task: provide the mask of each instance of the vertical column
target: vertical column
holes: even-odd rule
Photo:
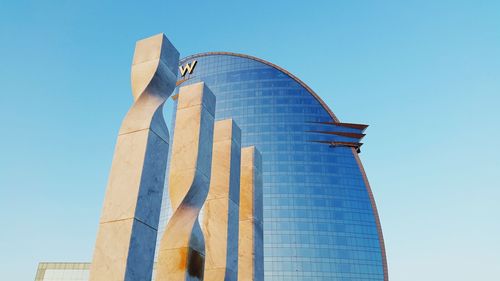
[[[241,159],[240,198],[239,224],[238,273],[238,281],[264,281],[263,241],[263,208],[262,165],[261,156],[258,150],[254,146],[242,148]]]
[[[152,275],[156,238],[168,153],[168,132],[162,113],[163,104],[175,87],[179,53],[162,33],[137,42],[131,71],[132,89],[134,102],[122,123],[116,145],[97,236],[90,272],[89,281],[151,280]]]
[[[202,227],[206,243],[206,253],[204,279],[206,281],[237,281],[238,259],[238,242],[240,186],[241,143],[241,131],[232,119],[218,121],[215,123],[210,188],[208,196],[204,206],[203,221]]]
[[[171,202],[172,214],[160,243],[156,276],[155,281],[203,280],[205,256],[205,248],[203,235],[198,219],[199,213],[208,194],[209,188],[213,138],[215,103],[215,96],[202,82],[179,88],[179,92],[175,124],[175,130],[171,155],[169,181],[169,194]]]

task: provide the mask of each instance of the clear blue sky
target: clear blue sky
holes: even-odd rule
[[[129,73],[135,40],[164,31],[184,56],[204,51],[229,51],[250,54],[276,63],[298,76],[320,94],[342,121],[370,124],[361,155],[375,194],[386,242],[391,281],[498,280],[500,275],[500,142],[500,1],[421,0],[416,1],[192,1],[0,1],[0,279],[5,280],[33,280],[38,261],[90,261],[116,136],[121,120],[131,103]]]

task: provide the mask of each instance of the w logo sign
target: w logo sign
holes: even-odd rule
[[[179,70],[180,70],[181,77],[183,77],[187,74],[185,73],[191,74],[193,71],[197,63],[197,61],[195,60],[190,63],[187,63],[187,64],[183,66],[179,66]]]

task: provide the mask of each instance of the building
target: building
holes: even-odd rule
[[[255,145],[261,151],[263,166],[264,200],[264,269],[266,281],[291,281],[333,280],[380,281],[388,280],[387,266],[383,236],[373,195],[358,154],[365,125],[342,123],[314,91],[292,74],[273,64],[254,57],[231,53],[218,52],[193,55],[181,60],[182,71],[179,76],[181,85],[204,81],[217,97],[216,120],[233,118],[242,130],[242,146]],[[159,232],[160,238],[170,214],[167,195],[169,189],[165,189]]]
[[[71,263],[67,262],[53,263],[43,262],[39,263],[35,278],[35,281],[87,281],[89,277],[89,273],[90,263]]]

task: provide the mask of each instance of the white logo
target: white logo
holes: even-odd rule
[[[193,71],[197,63],[197,61],[195,60],[190,63],[188,63],[184,66],[179,66],[180,74],[181,72],[181,77],[183,77],[187,74],[186,73],[192,74]]]

